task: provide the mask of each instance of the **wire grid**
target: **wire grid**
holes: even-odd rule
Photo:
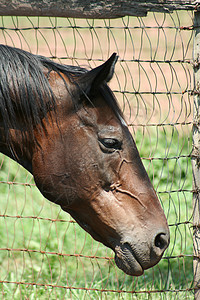
[[[62,63],[92,68],[105,61],[114,52],[118,52],[119,58],[114,77],[110,84],[123,110],[130,129],[134,137],[144,164],[161,201],[170,226],[171,242],[160,263],[152,269],[145,271],[144,275],[138,278],[125,275],[115,265],[112,252],[102,245],[96,242],[77,225],[70,216],[60,210],[60,208],[44,199],[36,188],[31,175],[22,168],[4,156],[0,156],[0,193],[1,197],[0,218],[0,290],[3,299],[77,299],[193,299],[193,278],[192,263],[193,259],[192,224],[192,174],[190,158],[192,145],[193,67],[192,55],[193,35],[193,13],[182,11],[178,13],[168,14],[149,13],[146,18],[126,17],[114,20],[90,20],[59,18],[27,17],[0,17],[0,43],[18,47],[36,54],[44,55]]]

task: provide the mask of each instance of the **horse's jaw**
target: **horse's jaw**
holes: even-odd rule
[[[151,222],[152,225],[144,225],[140,223],[137,224],[138,213],[131,212],[131,209],[127,211],[124,209],[123,204],[115,195],[112,191],[103,191],[100,193],[95,195],[95,199],[89,201],[90,205],[85,212],[62,207],[63,209],[71,214],[71,215],[83,229],[89,233],[94,239],[102,243],[113,250],[115,254],[115,261],[117,266],[125,273],[132,276],[139,276],[143,274],[144,270],[150,268],[159,262],[163,254],[169,243],[169,233],[168,226],[164,227],[161,225],[159,229]],[[160,246],[156,247],[156,239],[159,239]],[[143,233],[144,227],[146,228],[146,234]]]

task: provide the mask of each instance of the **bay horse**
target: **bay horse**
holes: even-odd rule
[[[58,64],[46,58],[15,48],[0,44],[0,151],[20,164],[32,174],[38,188],[47,199],[59,205],[74,218],[81,227],[85,230],[96,240],[102,243],[114,251],[116,265],[127,274],[134,276],[142,275],[144,271],[158,263],[169,244],[169,230],[166,218],[156,194],[143,165],[134,141],[115,97],[113,93],[107,84],[112,78],[118,56],[114,53],[104,64],[90,70],[79,67]]]

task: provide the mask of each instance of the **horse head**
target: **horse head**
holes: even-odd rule
[[[37,186],[45,197],[51,201],[60,205],[63,210],[67,212],[96,240],[111,248],[115,253],[115,260],[118,267],[128,274],[137,276],[142,274],[144,270],[149,268],[158,263],[169,243],[169,231],[165,215],[152,185],[142,163],[134,141],[115,98],[107,84],[113,76],[117,55],[113,54],[105,63],[89,71],[79,68],[61,66],[43,58],[29,54],[21,50],[8,47],[1,46],[0,50],[2,58],[1,64],[7,64],[0,69],[2,79],[0,83],[0,151],[16,160],[33,174]],[[12,66],[15,56],[17,62]]]
[[[56,96],[57,106],[56,113],[57,119],[52,126],[46,125],[46,138],[37,136],[40,146],[33,155],[33,173],[37,185],[45,196],[52,201],[59,204],[63,210],[69,213],[78,223],[85,230],[96,240],[113,249],[117,266],[126,273],[132,275],[141,275],[145,269],[149,268],[158,263],[169,243],[169,230],[165,216],[155,192],[141,161],[138,151],[114,96],[107,84],[112,77],[117,58],[115,53],[106,63],[71,80],[65,77],[63,82],[54,72],[50,77],[50,82]],[[64,88],[67,81],[68,89]]]

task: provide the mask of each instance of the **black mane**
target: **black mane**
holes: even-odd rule
[[[18,116],[22,117],[27,131],[31,134],[35,125],[40,124],[43,116],[45,116],[50,107],[55,109],[55,101],[53,92],[47,78],[44,74],[44,67],[51,71],[53,70],[59,73],[63,73],[70,77],[70,75],[79,75],[87,71],[83,68],[72,66],[67,66],[58,64],[44,57],[31,54],[31,53],[15,48],[3,45],[0,45],[0,122],[2,118],[4,128],[6,133],[6,137],[8,137],[9,128],[17,128],[17,124]]]

